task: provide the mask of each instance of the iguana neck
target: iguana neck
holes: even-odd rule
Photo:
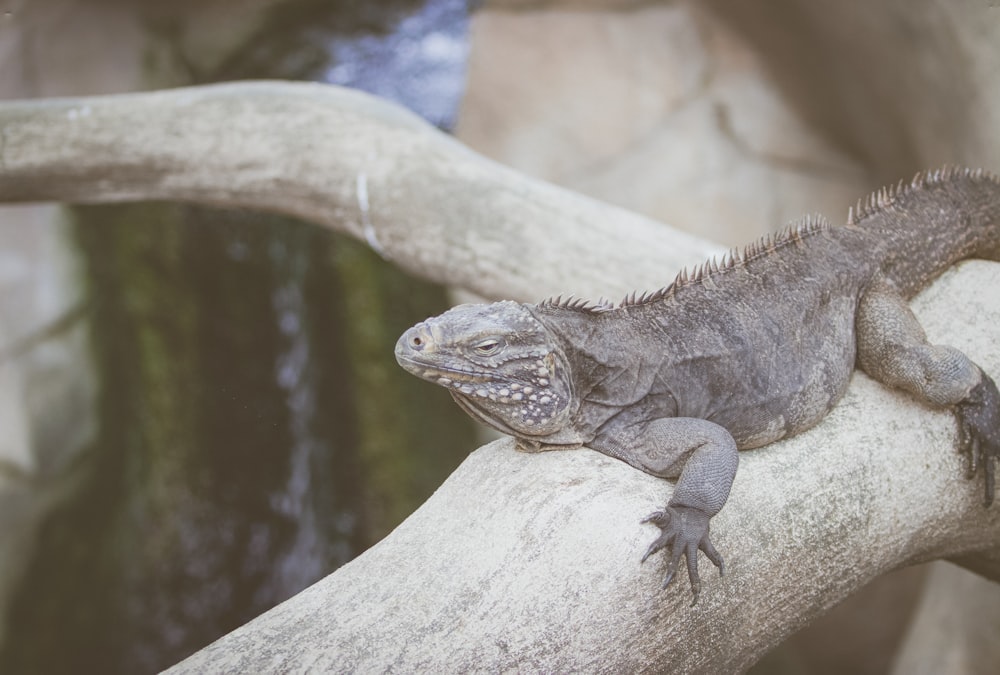
[[[646,351],[622,348],[620,341],[607,339],[610,330],[627,343],[642,310],[622,308],[597,313],[549,303],[527,307],[559,344],[571,369],[574,384],[575,410],[571,427],[587,441],[612,418],[626,408],[665,415],[676,415],[676,406],[658,378],[669,347],[657,354]]]

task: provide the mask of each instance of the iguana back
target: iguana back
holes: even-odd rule
[[[883,273],[909,299],[956,262],[971,257],[1000,261],[1000,178],[984,171],[950,167],[939,170],[918,173],[910,183],[899,182],[895,187],[881,189],[858,203],[849,211],[847,228],[858,227],[868,234],[867,241],[878,248],[871,254],[879,259]]]

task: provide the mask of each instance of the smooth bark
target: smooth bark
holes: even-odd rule
[[[515,172],[475,153],[398,106],[360,92],[329,85],[281,82],[243,82],[115,96],[0,102],[0,201],[105,202],[158,199],[268,210],[292,215],[353,235],[409,271],[440,282],[473,290],[481,296],[535,301],[557,293],[618,298],[631,290],[665,286],[682,265],[699,262],[720,248],[643,217]]]

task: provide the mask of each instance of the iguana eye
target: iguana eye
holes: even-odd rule
[[[474,349],[477,354],[481,356],[490,356],[498,352],[501,347],[501,341],[491,338],[481,342],[474,346]]]

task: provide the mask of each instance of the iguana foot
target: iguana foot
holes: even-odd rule
[[[642,563],[652,554],[670,545],[670,560],[662,588],[666,588],[673,579],[679,565],[681,554],[685,555],[693,596],[692,607],[697,603],[701,586],[697,566],[698,549],[702,550],[713,564],[719,569],[721,577],[724,570],[723,559],[711,543],[709,535],[709,516],[701,510],[692,507],[668,505],[663,511],[658,511],[646,517],[642,522],[651,522],[661,528],[661,534],[649,547],[642,558]]]
[[[983,372],[981,382],[973,388],[968,397],[955,406],[959,430],[959,449],[968,456],[967,478],[973,478],[981,465],[984,473],[985,485],[984,505],[988,507],[994,500],[995,466],[1000,457],[1000,394],[993,380]]]

